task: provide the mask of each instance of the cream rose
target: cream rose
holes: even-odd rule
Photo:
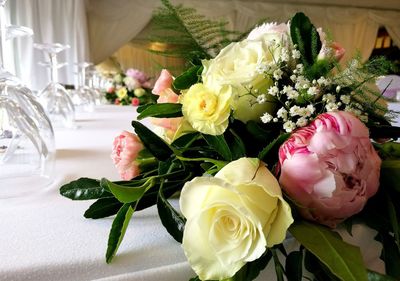
[[[228,125],[228,119],[230,115],[230,107],[232,96],[232,90],[230,86],[222,86],[219,90],[215,89],[210,89],[200,83],[198,83],[191,86],[187,92],[183,94],[180,101],[182,104],[182,112],[184,117],[193,128],[201,133],[213,135],[220,135],[225,131]]]
[[[281,243],[284,239],[288,228],[293,221],[290,207],[283,199],[280,187],[277,181],[260,160],[253,158],[243,158],[231,162],[218,172],[215,177],[198,177],[187,183],[183,187],[180,199],[180,208],[187,220],[183,236],[182,246],[190,264],[201,280],[219,280],[231,277],[246,263],[257,259],[265,252],[266,248]]]
[[[273,52],[270,51],[263,37],[258,40],[250,40],[246,39],[240,42],[232,43],[223,49],[214,59],[207,61],[203,61],[204,69],[202,75],[203,83],[210,89],[221,87],[221,85],[232,85],[235,97],[233,105],[235,118],[245,122],[252,120],[258,121],[261,115],[266,112],[271,112],[275,106],[269,102],[258,104],[255,97],[249,94],[249,88],[252,87],[252,92],[259,94],[266,93],[268,88],[273,84],[272,80],[259,73],[258,69],[260,65],[274,61],[275,52],[279,52],[279,47]],[[277,34],[275,37],[280,38]]]

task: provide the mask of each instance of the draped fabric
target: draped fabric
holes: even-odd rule
[[[58,62],[67,62],[68,66],[59,69],[59,78],[60,82],[68,84],[73,84],[75,80],[76,67],[74,63],[90,60],[89,45],[86,18],[85,1],[79,0],[12,0],[7,2],[6,10],[10,16],[10,23],[30,27],[35,34],[31,37],[14,39],[13,43],[14,70],[16,75],[29,87],[34,90],[40,90],[44,88],[49,80],[49,75],[48,71],[45,67],[38,65],[38,61],[49,61],[42,52],[33,48],[33,43],[57,43],[68,44],[71,48],[59,53],[58,58]]]
[[[357,2],[364,7],[353,7],[336,5],[336,2],[311,1],[311,4],[299,4],[299,1],[291,1],[291,3],[268,1],[229,1],[219,0],[215,1],[207,0],[202,1],[186,0],[170,0],[175,4],[182,3],[187,7],[194,7],[200,13],[210,18],[223,18],[230,23],[228,27],[241,31],[247,30],[261,19],[279,22],[286,21],[296,12],[301,11],[307,14],[317,27],[322,27],[334,41],[339,42],[346,50],[345,61],[359,52],[363,60],[368,59],[374,47],[377,32],[380,26],[385,26],[396,45],[400,45],[400,9],[391,10],[383,8],[379,10],[371,8],[372,1]],[[89,21],[90,39],[97,47],[92,50],[92,58],[97,64],[115,52],[124,42],[128,42],[140,34],[141,29],[150,22],[151,14],[147,12],[160,5],[156,0],[146,0],[145,8],[141,7],[141,1],[120,0],[111,6],[108,0],[89,0],[92,4],[88,14]],[[128,56],[122,64],[145,65],[144,61],[150,58],[145,53],[142,57]],[[122,32],[106,33],[110,23],[114,31],[125,30],[129,21],[130,32]],[[113,19],[106,23],[107,18],[98,16],[105,10],[108,18],[118,17],[118,21]],[[123,57],[121,51],[116,54],[120,61]],[[382,4],[387,3],[394,5],[391,1],[383,0]],[[96,23],[101,17],[103,21],[100,25]],[[102,36],[107,33],[112,37]],[[341,5],[345,5],[343,1],[339,1]],[[146,14],[141,10],[146,9]],[[347,3],[350,5],[355,3]]]
[[[129,67],[146,68],[141,70],[154,72],[155,67],[151,66],[154,56],[143,51],[143,47],[129,44],[129,52],[125,49],[117,52],[119,48],[132,40],[148,38],[143,32],[149,24],[154,10],[160,5],[160,0],[11,0],[7,3],[12,23],[31,27],[35,33],[33,37],[18,39],[13,43],[15,72],[23,81],[36,90],[43,88],[48,80],[48,74],[45,68],[38,66],[37,62],[45,59],[42,53],[32,48],[32,42],[56,42],[70,44],[72,48],[60,54],[59,62],[67,61],[69,66],[59,70],[60,82],[74,84],[74,73],[76,69],[72,63],[90,60],[97,64],[114,54],[125,68]],[[384,25],[396,45],[400,46],[400,9],[394,0],[381,0],[379,4],[372,0],[357,1],[337,0],[291,0],[289,4],[284,1],[264,0],[205,0],[201,1],[189,0],[170,0],[175,4],[183,3],[187,7],[196,8],[199,13],[213,19],[225,19],[228,23],[228,28],[243,31],[247,30],[261,19],[279,22],[287,21],[296,11],[303,11],[308,15],[317,27],[323,27],[332,38],[346,49],[345,60],[350,58],[359,50],[362,59],[366,60],[370,55],[374,46],[378,28]],[[379,5],[380,9],[372,8]],[[360,7],[350,7],[356,4]]]

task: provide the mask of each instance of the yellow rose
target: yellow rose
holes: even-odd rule
[[[127,98],[127,89],[125,87],[121,87],[123,88],[118,89],[116,93],[117,97],[121,100],[125,98],[126,96]]]
[[[214,59],[207,61],[203,61],[204,69],[202,75],[203,83],[210,88],[217,88],[223,85],[230,85],[234,88],[235,101],[233,105],[234,109],[234,117],[244,122],[251,120],[259,121],[259,119],[263,113],[267,112],[271,113],[275,107],[273,103],[268,102],[261,104],[257,103],[256,96],[248,95],[250,86],[254,95],[266,93],[268,88],[272,85],[272,80],[259,73],[258,68],[262,64],[274,61],[274,54],[270,52],[263,38],[259,40],[250,40],[246,39],[240,42],[232,43],[224,48]]]
[[[180,100],[182,104],[182,113],[185,118],[194,129],[204,134],[219,135],[225,131],[228,125],[228,120],[230,113],[230,105],[232,97],[232,90],[230,86],[223,86],[218,90],[214,89],[212,90],[200,83],[198,83],[191,86],[187,92],[183,94]]]
[[[215,177],[198,177],[187,183],[183,187],[180,199],[180,207],[187,220],[184,232],[182,245],[186,256],[193,269],[199,276],[201,280],[220,280],[232,277],[243,265],[260,257],[265,251],[267,247],[271,247],[282,242],[285,238],[287,229],[293,221],[290,206],[283,199],[280,187],[276,179],[269,171],[261,161],[255,158],[243,158],[231,162],[218,172]]]

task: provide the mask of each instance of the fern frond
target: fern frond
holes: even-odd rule
[[[156,11],[153,16],[153,34],[150,39],[155,41],[174,46],[172,49],[165,52],[165,56],[171,56],[180,57],[190,61],[213,58],[218,54],[220,50],[232,41],[232,37],[238,33],[226,29],[226,22],[222,21],[213,21],[206,18],[205,16],[197,14],[195,9],[185,7],[181,5],[174,6],[169,0],[161,0],[163,6]],[[163,51],[156,52],[162,55]]]
[[[382,57],[378,57],[368,61],[365,64],[361,63],[360,57],[356,57],[349,62],[346,67],[342,72],[340,68],[337,75],[334,77],[335,83],[349,89],[352,99],[362,105],[363,109],[367,112],[369,116],[373,118],[372,122],[384,123],[386,119],[389,121],[394,118],[397,113],[393,111],[389,111],[387,108],[387,104],[383,97],[383,93],[379,91],[375,84],[377,78],[390,72],[393,66],[391,62]]]

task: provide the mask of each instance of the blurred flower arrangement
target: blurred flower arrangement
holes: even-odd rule
[[[193,280],[254,280],[269,262],[273,262],[278,280],[393,280],[400,279],[400,230],[399,226],[400,206],[400,145],[392,140],[400,135],[399,129],[391,126],[388,119],[395,114],[387,110],[380,93],[371,88],[374,79],[389,69],[390,65],[382,58],[362,64],[355,58],[343,69],[337,64],[345,52],[338,43],[329,41],[321,30],[316,28],[303,13],[298,13],[286,24],[266,23],[255,28],[243,39],[227,44],[225,36],[218,44],[203,46],[198,40],[191,68],[175,78],[164,69],[152,90],[158,97],[158,103],[138,107],[138,119],[151,118],[160,131],[156,134],[138,121],[131,121],[136,133],[124,132],[115,139],[112,158],[123,180],[115,182],[82,178],[61,187],[61,194],[74,200],[98,199],[85,213],[86,218],[99,218],[116,214],[110,233],[106,258],[109,263],[116,253],[132,214],[156,204],[161,222],[174,239],[181,243],[189,263],[197,275]],[[366,268],[359,248],[342,240],[336,229],[343,229],[351,234],[353,225],[361,223],[377,231],[376,240],[382,244],[382,259],[385,264],[386,275]],[[213,23],[200,16],[192,16],[193,10],[164,1],[163,17],[169,11],[174,17],[191,18],[200,28]],[[299,243],[298,249],[288,253],[283,244],[289,232]],[[179,191],[179,212],[167,199]],[[312,273],[315,279],[308,279],[307,272]],[[185,30],[191,30],[188,22]]]
[[[152,85],[149,77],[145,73],[141,71],[136,69],[130,68],[124,73],[120,73],[116,74],[113,78],[111,87],[108,88],[105,93],[105,97],[110,103],[120,105],[128,105],[137,106],[149,103],[154,103],[156,98],[151,92]]]

